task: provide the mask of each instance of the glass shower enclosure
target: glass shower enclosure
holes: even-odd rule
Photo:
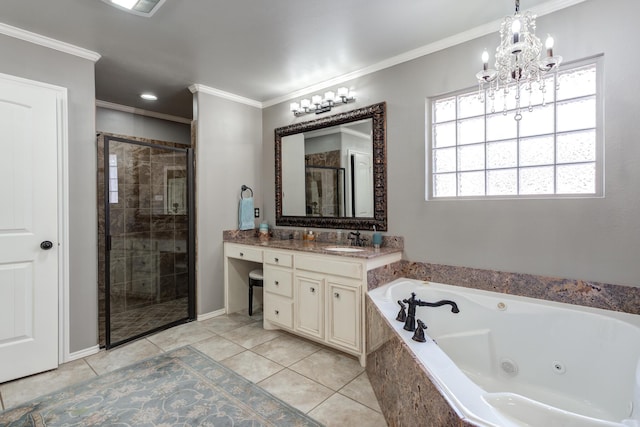
[[[100,339],[107,349],[156,331],[194,319],[195,313],[194,256],[195,252],[193,182],[193,155],[191,149],[174,144],[101,135],[98,140],[99,154],[99,181],[103,182],[99,197],[104,204],[99,215],[99,237],[101,264],[105,267],[102,275]]]

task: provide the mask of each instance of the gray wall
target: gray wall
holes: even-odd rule
[[[262,155],[262,122],[260,109],[199,92],[195,94],[196,146],[197,260],[197,313],[200,315],[224,308],[224,282],[222,231],[238,228],[238,208],[241,186],[246,185],[254,190],[254,206],[262,208],[260,196],[263,192],[261,161]]]
[[[545,200],[425,201],[425,98],[474,86],[474,75],[481,65],[480,56],[484,48],[492,51],[499,42],[498,29],[492,34],[347,82],[359,95],[354,108],[387,101],[388,195],[389,234],[405,236],[405,259],[506,271],[592,280],[619,284],[640,285],[640,159],[640,127],[639,80],[629,41],[636,40],[638,35],[636,18],[640,13],[640,3],[636,0],[591,0],[538,19],[537,35],[553,34],[556,41],[555,52],[569,61],[604,53],[605,135],[605,198]],[[272,222],[275,215],[273,139],[274,128],[316,118],[312,116],[296,118],[289,112],[288,101],[263,110],[264,180],[265,211]]]
[[[5,59],[0,62],[0,72],[68,88],[69,158],[69,249],[70,287],[69,291],[70,313],[70,353],[92,347],[97,344],[97,254],[96,171],[95,108],[94,62],[6,36],[0,34],[0,57]]]
[[[189,145],[191,144],[191,125],[149,117],[101,107],[96,107],[96,128],[97,132],[103,132],[127,136],[132,136],[156,140],[174,142]]]

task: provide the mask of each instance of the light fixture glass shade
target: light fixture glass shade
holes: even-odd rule
[[[319,114],[330,111],[337,106],[350,103],[355,101],[355,94],[346,87],[341,87],[336,90],[328,90],[322,95],[316,94],[308,98],[301,99],[299,102],[291,102],[289,106],[290,110],[297,117],[312,113]]]

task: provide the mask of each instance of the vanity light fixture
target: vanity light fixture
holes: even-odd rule
[[[144,93],[140,95],[140,99],[141,98],[148,101],[155,101],[158,99],[156,95],[149,93]]]
[[[534,82],[537,86],[542,95],[542,105],[546,104],[544,98],[546,90],[545,76],[550,72],[557,72],[562,57],[553,55],[553,38],[549,35],[545,43],[546,55],[541,58],[543,54],[542,44],[539,38],[535,36],[536,22],[536,15],[528,11],[520,14],[520,0],[515,0],[515,14],[504,18],[500,27],[501,43],[496,49],[495,70],[488,67],[489,55],[486,49],[482,55],[483,69],[475,75],[479,83],[479,97],[483,98],[484,89],[492,102],[495,98],[495,93],[501,89],[504,94],[504,114],[507,115],[507,95],[512,86],[515,87],[515,121],[521,120],[521,91],[529,91],[529,111],[532,111],[531,100]]]
[[[320,95],[313,95],[310,100],[307,98],[303,99],[299,102],[292,102],[290,105],[290,111],[296,116],[300,116],[312,113],[319,114],[330,111],[334,107],[341,104],[346,104],[355,101],[355,94],[346,87],[341,87],[337,89],[337,93],[332,91],[328,91],[324,93],[324,96]]]
[[[102,0],[106,3],[124,11],[140,16],[151,17],[162,5],[166,0]]]

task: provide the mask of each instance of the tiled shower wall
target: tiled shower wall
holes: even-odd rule
[[[116,191],[110,204],[110,219],[112,242],[110,274],[111,278],[111,315],[163,302],[188,296],[188,218],[186,208],[180,205],[165,206],[167,176],[179,179],[186,178],[186,155],[181,152],[173,152],[146,146],[116,142],[112,140],[109,144],[117,162],[117,185],[114,181],[109,189]],[[105,137],[115,136],[101,133],[98,137],[98,188],[99,336],[101,345],[105,345],[105,194],[104,190],[105,180],[104,151]],[[167,146],[180,146],[175,144],[130,137],[119,137],[127,140],[144,142]],[[118,340],[127,337],[114,337]]]

